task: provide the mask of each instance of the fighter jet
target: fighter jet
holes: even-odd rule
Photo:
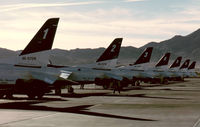
[[[169,72],[168,65],[171,53],[165,53],[158,62],[155,66],[156,67],[151,68],[148,70],[146,71],[151,74],[153,78],[152,78],[150,82],[152,83],[156,83],[167,84],[170,76],[172,74]]]
[[[179,70],[181,63],[182,57],[180,56],[178,57],[177,57],[175,61],[171,64],[169,68],[169,72],[171,72],[170,79],[170,81],[176,81],[181,80],[181,78],[178,71],[179,71]]]
[[[186,74],[187,76],[185,77],[195,78],[193,77],[198,77],[196,71],[195,73],[195,69],[196,61],[193,61],[191,65],[189,66],[187,71]]]
[[[71,73],[68,79],[79,83],[80,84],[89,84],[94,83],[97,85],[101,85],[106,88],[107,88],[107,84],[106,81],[112,78],[118,78],[117,76],[112,74],[111,71],[113,67],[114,69],[117,64],[117,59],[119,54],[122,41],[122,38],[116,38],[103,53],[97,60],[94,64],[81,65],[77,66],[63,66],[53,65],[52,63],[47,67],[55,68],[59,68],[68,72],[72,72]],[[62,81],[57,81],[56,83],[58,87],[57,88],[57,94],[60,94],[60,89],[65,85],[67,84],[63,84]],[[71,92],[71,87],[68,87],[68,92]]]
[[[145,70],[149,67],[147,67],[150,61],[151,56],[153,48],[154,47],[149,47],[145,49],[139,57],[133,64],[129,64],[128,66],[119,67],[112,70],[114,76],[115,75],[116,75],[122,78],[122,80],[120,84],[122,89],[122,87],[124,87],[128,86],[130,84],[135,85],[139,85],[139,81],[143,81],[148,79],[152,77],[150,74],[145,72]],[[120,80],[120,78],[117,79]]]
[[[177,81],[184,81],[184,78],[187,77],[187,74],[186,74],[188,70],[189,62],[190,64],[190,59],[189,59],[185,60],[185,61],[178,70],[176,70],[174,74],[175,74],[176,80]]]
[[[52,19],[48,19],[26,47],[21,53],[13,62],[14,63],[7,63],[3,60],[0,64],[0,98],[4,97],[6,95],[7,98],[11,97],[15,93],[20,93],[27,94],[29,98],[33,98],[37,97],[40,98],[45,94],[43,93],[49,92],[49,90],[50,86],[54,84],[56,80],[60,79],[64,80],[68,78],[69,73],[65,71],[53,69],[50,69],[45,66],[47,63],[48,58],[45,58],[47,53],[46,52],[52,48],[52,46],[57,27],[59,19],[60,18],[50,18]]]

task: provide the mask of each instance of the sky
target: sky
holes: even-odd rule
[[[53,48],[67,49],[86,48],[90,48],[107,47],[116,37],[123,37],[123,41],[122,46],[129,46],[140,47],[150,42],[158,42],[169,39],[176,35],[182,35],[184,36],[200,28],[200,0],[39,0],[0,0],[0,41],[0,47],[15,50],[20,50],[24,48],[47,19],[54,17],[59,17],[60,19],[55,38]]]

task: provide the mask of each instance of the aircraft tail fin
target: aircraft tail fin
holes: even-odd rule
[[[174,68],[179,67],[181,63],[182,57],[180,56],[181,57],[177,57],[175,61],[173,63],[169,68]]]
[[[40,29],[29,43],[21,53],[18,60],[17,65],[34,66],[39,66],[48,64],[49,60],[49,52],[46,50],[50,50],[52,47],[55,35],[57,29],[58,21],[59,23],[59,18],[50,18],[52,19],[48,19]],[[48,52],[43,52],[43,51],[47,51]]]
[[[188,68],[190,61],[188,58],[182,65],[180,68],[180,69],[184,69]]]
[[[122,40],[122,38],[117,38],[113,40],[113,41],[109,46],[104,52],[98,59],[96,62],[104,61],[108,60],[115,59],[118,57],[120,51]]]
[[[60,18],[50,18],[52,19],[48,19],[36,34],[32,39],[30,42],[22,52],[19,56],[28,54],[42,51],[51,49],[53,44],[53,42],[55,35],[59,19]]]
[[[158,62],[156,65],[156,67],[165,66],[163,65],[168,65],[169,61],[169,60],[171,53],[166,53]]]
[[[188,71],[189,70],[195,69],[196,63],[196,61],[192,62],[192,64],[188,67]]]
[[[119,55],[120,50],[121,46],[121,45],[123,38],[117,38],[113,40],[113,41],[109,46],[97,60],[97,62],[96,60],[97,66],[107,67],[111,66],[113,66],[111,67],[116,66],[118,57]]]
[[[148,63],[150,60],[153,48],[154,47],[150,47],[146,48],[137,60],[134,64],[131,65],[136,65],[146,63]]]

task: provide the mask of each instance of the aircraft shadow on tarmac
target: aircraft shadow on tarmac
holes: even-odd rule
[[[188,100],[184,98],[166,97],[152,96],[148,96],[145,94],[119,94],[103,93],[83,93],[85,94],[78,93],[74,93],[72,94],[64,94],[60,95],[63,97],[72,98],[81,98],[93,96],[106,96],[110,97],[108,96],[113,97],[135,97],[148,98],[163,99],[167,99],[182,100]]]
[[[0,104],[0,108],[3,109],[14,109],[25,110],[29,110],[46,111],[52,111],[66,113],[72,113],[84,115],[96,116],[101,117],[112,118],[121,119],[130,120],[147,121],[156,121],[158,120],[149,119],[145,119],[141,118],[131,117],[116,115],[102,113],[92,112],[87,109],[88,108],[95,105],[83,105],[71,107],[62,108],[42,106],[34,105],[35,104],[44,102],[42,101],[30,101],[28,102],[12,102]]]
[[[26,101],[30,100],[34,101],[33,100],[37,102],[37,101],[41,101],[40,102],[42,101],[44,102],[51,101],[68,101],[66,99],[58,98],[42,97],[44,98],[38,100],[37,98],[35,99],[30,99],[26,97],[14,97],[8,100],[28,100]],[[4,99],[6,99],[5,97]]]
[[[192,92],[200,92],[200,90],[190,89],[192,90],[188,89],[173,89],[169,88],[157,89],[151,89],[153,88],[149,89],[144,88],[143,90],[157,90],[162,91],[160,90],[173,91],[179,91]]]
[[[148,96],[145,94],[140,94],[126,95],[119,95],[113,94],[111,95],[106,95],[104,96],[109,96],[122,97],[135,97],[148,98],[162,99],[170,99],[181,100],[185,100],[187,99],[181,98],[176,98],[166,97],[152,96]]]

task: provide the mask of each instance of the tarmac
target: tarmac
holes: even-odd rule
[[[42,100],[30,100],[24,95],[15,95],[13,99],[9,100],[5,99],[0,99],[0,127],[200,127],[200,78],[190,79],[185,79],[185,82],[172,82],[168,85],[150,84],[142,84],[143,87],[131,87],[127,88],[119,94],[118,92],[115,93],[111,90],[103,90],[102,88],[92,85],[86,85],[84,90],[80,90],[78,85],[75,88],[75,94],[67,94],[65,89],[62,92],[62,96],[56,96],[52,94],[45,95]]]

